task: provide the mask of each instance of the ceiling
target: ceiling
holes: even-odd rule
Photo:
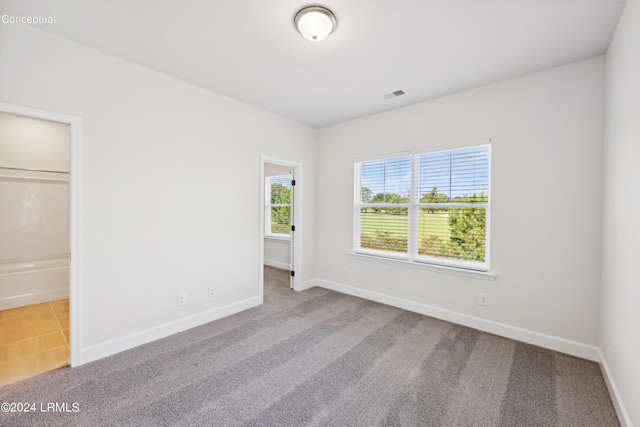
[[[596,0],[323,0],[323,4],[333,10],[338,20],[337,30],[321,43],[311,43],[299,35],[292,24],[294,13],[309,2],[302,0],[0,0],[0,9],[11,16],[56,15],[56,24],[39,25],[44,30],[227,96],[315,127],[321,127],[595,56],[605,54],[624,5],[622,1]],[[382,95],[400,89],[407,95],[385,100]]]

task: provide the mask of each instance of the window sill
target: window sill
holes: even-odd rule
[[[290,236],[281,236],[269,235],[265,235],[264,238],[266,240],[276,241],[283,242],[290,242],[291,240]]]
[[[437,272],[446,274],[450,274],[481,279],[484,280],[494,280],[498,275],[488,272],[478,271],[465,269],[417,262],[400,259],[396,259],[377,256],[352,252],[349,252],[349,256],[355,259],[367,261],[407,267]]]

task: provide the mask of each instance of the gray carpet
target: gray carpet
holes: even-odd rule
[[[264,305],[75,369],[63,368],[23,382],[0,388],[0,402],[35,402],[38,408],[47,402],[78,404],[78,412],[38,412],[31,414],[0,413],[0,425],[7,426],[404,426],[619,426],[599,368],[595,363],[463,327],[410,312],[323,289],[316,288],[297,293],[288,289],[288,273],[266,266]]]

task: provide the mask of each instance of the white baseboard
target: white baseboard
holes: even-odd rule
[[[501,323],[475,317],[384,294],[321,279],[316,279],[315,285],[321,287],[378,302],[454,323],[508,338],[546,348],[600,363],[600,353],[597,347],[516,327]]]
[[[69,287],[67,286],[62,288],[36,292],[20,295],[0,299],[0,310],[5,310],[52,301],[69,298]]]
[[[265,265],[277,268],[286,270],[290,270],[290,264],[277,261],[264,259],[263,263]]]
[[[263,299],[259,295],[245,300],[222,307],[196,314],[151,328],[134,333],[85,348],[81,350],[80,359],[76,366],[91,362],[174,334],[248,309],[263,304]]]
[[[606,359],[599,349],[600,357],[600,362],[599,364],[608,390],[621,425],[621,427],[633,427],[628,413],[620,396],[619,392],[608,365]]]
[[[303,291],[311,288],[316,286],[316,281],[315,279],[311,279],[301,283],[299,288],[294,290],[298,291]]]

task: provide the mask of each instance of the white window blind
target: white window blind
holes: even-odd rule
[[[360,247],[366,249],[385,252],[406,253],[407,249],[408,225],[408,210],[410,203],[411,175],[411,156],[403,156],[360,163],[360,193],[358,207],[358,216],[360,232]]]
[[[488,270],[488,237],[490,166],[490,144],[468,148],[435,152],[429,152],[356,162],[355,252],[477,270]]]

